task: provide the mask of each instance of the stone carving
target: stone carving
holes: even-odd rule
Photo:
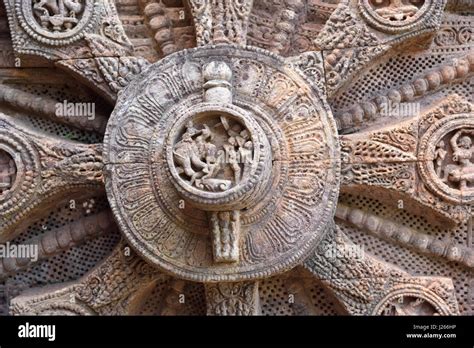
[[[241,0],[5,0],[6,14],[0,6],[0,41],[4,52],[14,51],[17,59],[1,57],[0,120],[0,243],[38,246],[38,259],[0,258],[0,290],[13,286],[11,314],[189,314],[234,315],[338,313],[356,315],[470,315],[469,283],[474,261],[471,205],[474,201],[474,134],[472,85],[472,6],[463,0],[279,0],[263,1]],[[64,117],[55,114],[55,105],[66,98],[91,101],[100,108],[92,121],[74,114]],[[76,280],[19,294],[19,289],[35,288],[34,279],[44,279],[47,284],[67,281]],[[92,196],[97,204],[85,202],[83,212],[73,208],[76,198]],[[397,116],[404,103],[418,106],[413,112]],[[70,264],[80,264],[74,274],[69,272]],[[48,269],[60,269],[55,275],[46,274]],[[0,291],[0,314],[5,302]]]
[[[377,315],[400,316],[426,316],[449,315],[449,312],[444,312],[444,308],[437,306],[438,299],[432,299],[434,296],[426,291],[427,290],[422,288],[416,289],[416,287],[410,291],[403,289],[399,291],[393,291],[384,299],[378,305],[373,314]]]
[[[142,10],[146,20],[147,25],[153,33],[153,37],[159,48],[159,53],[165,56],[181,49],[193,47],[196,43],[194,32],[193,19],[186,7],[183,0],[171,2],[172,3],[155,0],[140,0]]]
[[[15,12],[21,27],[32,37],[36,40],[51,45],[60,45],[69,44],[84,37],[85,32],[94,26],[97,19],[99,2],[94,0],[86,0],[82,1],[74,0],[32,0],[25,1],[15,0]]]
[[[272,2],[255,1],[250,15],[247,39],[250,45],[263,48],[287,57],[316,50],[316,46],[313,41],[322,29],[325,23],[337,7],[339,0],[284,1],[270,1]]]
[[[44,208],[44,205],[51,204],[51,197],[60,197],[71,191],[86,187],[97,189],[102,183],[102,166],[101,147],[97,145],[86,145],[58,139],[50,139],[45,136],[26,127],[21,128],[21,123],[16,122],[13,118],[0,113],[0,146],[9,153],[15,154],[16,177],[15,182],[11,189],[0,195],[0,213],[10,218],[0,220],[0,242],[4,241],[19,231],[15,231],[15,227],[20,223],[22,218],[26,213],[30,214]]]
[[[454,262],[458,262],[465,265],[470,268],[474,267],[474,251],[451,238],[447,238],[442,241],[435,239],[430,234],[421,233],[414,229],[374,215],[359,209],[352,208],[343,204],[339,204],[336,213],[336,217],[346,222],[364,230],[371,234],[383,239],[389,240],[407,247],[412,248],[422,253],[442,257]]]
[[[438,11],[439,1],[429,0],[359,0],[359,8],[363,16],[368,23],[375,28],[384,32],[391,33],[402,33],[410,30],[414,28],[419,28],[423,22],[429,22],[430,18],[429,14]]]
[[[14,258],[4,258],[0,260],[0,279],[4,279],[30,267],[34,264],[77,246],[107,233],[112,233],[116,231],[116,227],[113,222],[113,218],[109,212],[101,212],[101,213],[86,217],[62,228],[57,228],[47,233],[40,237],[29,240],[24,243],[25,247],[37,246],[38,252],[36,259]],[[22,245],[18,245],[20,250]]]
[[[191,121],[187,124],[183,134],[173,148],[173,154],[174,164],[179,175],[191,185],[205,191],[226,191],[238,185],[249,177],[251,164],[254,160],[253,143],[248,129],[237,121],[231,120],[225,116],[220,116],[200,124],[198,129]]]
[[[435,168],[436,172],[442,180],[450,186],[466,192],[472,187],[474,168],[474,164],[470,161],[474,154],[474,148],[472,142],[472,138],[474,134],[474,129],[460,129],[451,136],[448,135],[450,147],[449,149],[443,140],[440,140],[436,146],[435,155]],[[451,157],[450,159],[446,157],[449,150]]]
[[[472,112],[473,108],[471,104],[459,100],[459,98],[453,98],[459,102],[453,111],[448,109],[450,102],[443,104],[426,115],[422,124],[426,130],[421,140],[420,157],[424,160],[418,164],[421,176],[425,179],[428,188],[448,202],[461,203],[472,203],[474,198],[474,191],[471,187],[472,155],[472,135],[474,128]],[[439,112],[444,112],[440,119],[436,117]]]
[[[361,11],[371,24],[375,25],[378,28],[382,28],[389,31],[394,31],[412,24],[421,18],[423,18],[423,16],[434,1],[430,0],[360,0],[360,5]]]
[[[189,2],[195,23],[197,46],[213,43],[234,43],[243,45],[246,41],[247,25],[248,18],[253,4],[253,0],[241,0],[237,1],[217,0],[189,0]]]
[[[399,47],[405,42],[409,44],[411,35],[418,37],[421,42],[429,37],[426,33],[435,33],[441,19],[444,1],[425,1],[421,9],[417,11],[415,16],[399,21],[394,21],[386,19],[378,15],[373,5],[380,3],[376,0],[360,0],[357,8],[357,1],[344,2],[333,12],[326,25],[316,38],[315,43],[319,49],[328,50],[325,56],[325,66],[329,97],[333,97],[337,91],[343,90],[345,84],[358,73],[363,71],[364,67],[394,47]],[[376,5],[384,14],[395,13],[401,13],[400,8],[404,8],[408,11],[413,11],[416,6],[410,5],[407,1],[387,0]],[[398,9],[393,13],[393,7]]]
[[[90,273],[73,283],[49,293],[48,288],[41,289],[37,294],[20,296],[12,300],[11,309],[12,313],[17,314],[42,315],[122,315],[127,313],[132,314],[139,309],[143,302],[143,294],[159,280],[164,277],[134,254],[127,255],[126,245],[120,242],[108,259],[99,265]]]
[[[33,11],[34,17],[41,26],[49,31],[60,32],[66,32],[74,28],[78,23],[82,17],[85,8],[85,4],[72,0],[43,0],[37,1],[33,0]]]
[[[342,113],[337,119],[339,127],[342,130],[382,116],[384,107],[391,106],[394,110],[396,105],[412,102],[440,88],[457,80],[466,78],[474,73],[474,54],[472,52],[441,66],[419,77],[412,81],[375,98],[371,100],[367,100]],[[411,112],[406,116],[416,116]]]
[[[419,117],[415,115],[406,121],[395,126],[384,127],[368,132],[361,132],[352,135],[342,136],[342,145],[344,160],[342,190],[360,188],[369,185],[372,192],[382,195],[388,194],[388,190],[394,192],[388,195],[398,196],[409,204],[414,203],[413,210],[420,210],[416,206],[421,204],[437,215],[439,219],[438,223],[449,223],[465,221],[470,217],[469,208],[461,204],[471,200],[474,194],[467,186],[462,192],[461,183],[469,178],[470,159],[465,159],[463,163],[453,160],[454,152],[451,148],[450,140],[459,128],[470,129],[472,122],[472,105],[459,97],[453,96]],[[415,187],[427,186],[433,194],[423,192]],[[449,147],[448,151],[439,147],[441,141]],[[469,149],[458,151],[462,155],[467,156]],[[453,109],[450,105],[456,105]]]
[[[323,94],[326,94],[326,88],[324,68],[324,62],[321,52],[308,52],[310,53],[305,53],[293,58],[289,58],[288,61],[293,64],[298,68],[320,89]]]
[[[105,141],[107,174],[106,185],[113,210],[130,242],[139,252],[153,263],[172,273],[189,279],[223,281],[256,278],[286,269],[305,254],[306,247],[318,241],[322,235],[317,222],[330,217],[337,191],[338,146],[334,136],[334,125],[327,115],[324,105],[310,94],[311,84],[296,74],[290,74],[280,68],[291,69],[283,60],[273,61],[273,56],[262,50],[220,46],[209,58],[205,58],[210,47],[183,52],[149,68],[140,86],[132,84],[125,90],[110,121]],[[227,174],[219,174],[215,178],[228,180],[225,186],[200,186],[209,167],[204,157],[189,155],[185,161],[176,156],[176,145],[186,137],[191,139],[190,145],[203,141],[213,129],[221,132],[222,140],[215,139],[211,144],[224,148],[218,141],[231,141],[234,145],[233,153],[236,157],[237,145],[252,142],[252,163],[238,167],[232,159],[226,165]],[[137,204],[124,203],[134,196]],[[224,131],[236,124],[240,125],[231,132]],[[218,63],[225,55],[227,64]],[[271,187],[273,195],[267,194]]]
[[[305,262],[304,266],[337,294],[337,297],[349,314],[354,315],[413,315],[417,310],[419,315],[452,315],[458,313],[459,309],[455,299],[453,284],[448,278],[414,277],[391,265],[386,264],[362,251],[357,254],[349,253],[356,246],[341,232],[339,228],[335,227],[334,231],[328,233],[313,255]],[[420,298],[428,302],[420,308],[411,308],[410,297]],[[407,303],[399,303],[398,310],[392,307],[393,299],[406,299]],[[422,305],[421,299],[418,305]]]
[[[260,314],[258,294],[258,283],[254,282],[241,282],[239,283],[230,283],[210,284],[206,286],[207,310],[207,315],[232,316],[239,316],[256,315]]]
[[[439,46],[444,47],[452,47],[458,45],[467,45],[472,44],[474,38],[474,34],[471,26],[464,26],[460,25],[455,27],[445,27],[440,30],[435,38],[434,43]]]
[[[49,61],[83,59],[100,56],[127,56],[131,54],[132,46],[125,34],[118,18],[114,2],[110,0],[31,0],[26,1],[18,0],[9,0],[5,2],[7,10],[9,23],[12,28],[12,39],[15,54],[20,57],[38,56]],[[97,46],[108,47],[107,52],[98,53]],[[90,84],[93,89],[96,85],[92,80]],[[94,44],[91,46],[91,37]],[[82,68],[83,71],[87,66]]]
[[[7,191],[11,189],[15,181],[16,173],[16,166],[12,157],[6,152],[0,149],[0,195]]]

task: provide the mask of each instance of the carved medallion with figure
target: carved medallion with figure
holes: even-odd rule
[[[37,41],[50,45],[56,46],[69,44],[83,38],[87,31],[96,24],[99,14],[97,10],[101,4],[96,0],[15,0],[14,9],[18,18],[20,26],[25,30],[28,35]]]
[[[146,77],[125,89],[111,119],[105,139],[106,183],[112,208],[128,240],[146,259],[169,272],[188,279],[210,281],[233,281],[256,278],[283,271],[303,258],[324,234],[323,221],[330,220],[338,190],[339,147],[333,120],[318,90],[289,64],[264,50],[221,46],[217,48],[204,47],[174,54],[148,69]]]
[[[442,181],[451,187],[464,191],[472,189],[474,182],[474,164],[472,161],[474,154],[473,137],[474,139],[474,129],[461,129],[447,135],[445,140],[441,140],[438,144],[436,150],[435,168]]]
[[[190,121],[180,139],[175,145],[173,150],[174,162],[181,177],[191,185],[206,191],[225,191],[246,179],[249,174],[249,165],[253,160],[253,143],[248,130],[243,125],[224,116],[217,115],[214,119],[203,122],[196,126]]]

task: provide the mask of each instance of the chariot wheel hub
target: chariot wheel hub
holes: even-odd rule
[[[108,125],[105,140],[106,182],[108,197],[114,214],[127,241],[149,262],[175,276],[191,280],[210,282],[236,281],[266,277],[293,268],[315,249],[333,218],[339,186],[340,156],[336,128],[328,106],[318,89],[305,79],[304,75],[281,58],[264,50],[229,46],[209,46],[176,53],[151,66],[122,92]]]

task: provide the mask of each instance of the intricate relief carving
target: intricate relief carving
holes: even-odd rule
[[[0,196],[6,192],[11,189],[15,181],[16,176],[17,172],[16,166],[12,156],[5,151],[0,148]]]
[[[449,202],[458,203],[474,203],[474,190],[472,186],[473,177],[471,173],[474,169],[472,160],[473,150],[472,144],[474,129],[474,118],[472,112],[473,108],[471,104],[460,101],[458,97],[452,97],[459,101],[454,110],[448,111],[449,106],[454,100],[446,101],[430,112],[425,115],[420,123],[423,131],[423,136],[420,141],[420,156],[423,160],[418,165],[421,175],[429,189],[435,194]],[[446,110],[441,114],[442,109]],[[465,111],[470,113],[461,113]]]
[[[18,246],[21,250],[22,246],[30,247],[34,245],[38,247],[38,254],[35,259],[29,258],[4,258],[0,259],[0,280],[3,280],[35,264],[60,253],[98,237],[110,233],[114,233],[117,229],[110,211],[107,211],[85,217],[69,225],[51,230],[38,237],[33,238]]]
[[[414,20],[413,18],[415,17],[425,3],[425,0],[405,0],[405,2],[401,1],[393,0],[386,1],[382,0],[368,0],[368,3],[375,13],[381,17],[385,20],[399,22],[410,22]]]
[[[442,28],[437,34],[433,42],[438,46],[443,47],[447,47],[466,46],[474,42],[474,29],[472,29],[472,22],[470,26],[464,26],[460,25],[454,26],[447,26]]]
[[[412,286],[410,287],[403,286],[393,290],[383,299],[379,302],[372,315],[400,316],[427,316],[450,315],[449,311],[446,311],[445,306],[440,306],[439,304],[442,300],[435,294],[423,287]]]
[[[15,10],[22,28],[32,37],[36,40],[51,45],[62,45],[69,44],[82,38],[86,32],[94,26],[98,18],[98,14],[99,2],[95,0],[86,0],[82,1],[74,0],[16,0],[15,5]]]
[[[240,211],[235,210],[233,211],[211,212],[210,224],[211,234],[213,242],[213,250],[214,260],[217,262],[237,262],[239,259],[240,250],[239,252],[241,234],[240,217]]]
[[[225,116],[216,115],[216,117],[201,121],[198,126],[189,121],[184,131],[173,148],[174,165],[180,177],[191,185],[205,191],[226,191],[238,185],[249,177],[251,164],[254,160],[253,144],[249,130],[237,120],[232,120]]]
[[[343,172],[342,191],[359,190],[369,184],[371,192],[380,195],[402,195],[415,203],[412,209],[419,211],[418,204],[431,209],[440,223],[465,221],[469,215],[469,208],[462,205],[474,196],[468,186],[465,190],[460,189],[461,184],[469,179],[470,160],[464,159],[463,165],[453,158],[450,141],[458,129],[470,129],[472,125],[472,114],[456,114],[473,109],[469,103],[465,103],[458,97],[453,97],[443,102],[433,110],[427,111],[419,118],[415,116],[395,127],[391,126],[341,137],[343,148]],[[467,156],[468,149],[458,151],[460,155]],[[431,190],[431,194],[421,188],[425,185]],[[439,148],[444,143],[449,149]]]
[[[451,238],[446,238],[442,241],[438,240],[429,234],[422,233],[412,228],[408,227],[359,209],[352,208],[343,204],[338,204],[336,213],[336,217],[348,223],[377,237],[396,243],[423,253],[445,258],[451,261],[463,264],[470,268],[474,268],[474,250],[463,245]],[[450,214],[455,215],[454,209]]]
[[[110,256],[93,270],[77,281],[51,292],[48,288],[38,289],[35,294],[27,294],[18,296],[12,301],[11,312],[15,315],[46,315],[50,314],[75,315],[120,315],[137,313],[144,301],[143,295],[163,276],[133,253],[127,255],[129,251],[124,243],[119,243]]]
[[[417,19],[412,22],[406,23],[387,20],[377,14],[371,4],[378,4],[379,0],[359,0],[359,12],[355,1],[344,2],[334,11],[315,41],[316,45],[323,50],[329,50],[325,56],[325,69],[329,97],[331,97],[346,84],[348,80],[370,63],[392,48],[401,46],[404,42],[408,43],[416,37],[420,37],[420,41],[428,38],[427,32],[435,32],[441,21],[441,17],[444,1],[427,1],[412,19]],[[405,0],[385,0],[381,2],[381,7],[392,6],[404,8],[408,11],[413,11],[415,7],[409,6]],[[389,12],[382,11],[387,17]]]
[[[361,21],[347,4],[341,3],[337,9],[332,14],[322,31],[315,40],[316,45],[321,49],[330,49],[355,47],[374,46],[381,43],[377,36],[371,32],[365,23]]]
[[[312,0],[306,1],[277,0],[273,1],[255,1],[249,20],[248,43],[253,46],[261,47],[286,57],[290,57],[307,52],[316,51],[317,49],[313,41],[317,36],[332,13],[337,7],[339,0]]]
[[[446,278],[424,277],[415,277],[389,264],[385,263],[362,251],[356,258],[347,252],[357,247],[336,226],[334,232],[329,232],[318,247],[316,252],[305,263],[305,267],[317,277],[332,290],[348,313],[354,315],[392,314],[407,315],[412,314],[417,310],[422,310],[421,314],[427,314],[456,315],[459,311],[454,292],[454,288],[451,280]],[[428,302],[424,307],[414,309],[409,307],[411,302],[407,301],[411,297],[421,298]],[[398,311],[392,312],[391,302],[396,298],[406,298],[407,303],[400,304]]]
[[[101,57],[95,59],[97,65],[100,72],[110,88],[115,93],[117,93],[129,84],[132,79],[148,68],[149,64],[145,59],[134,57]]]
[[[210,284],[206,285],[207,311],[207,315],[232,316],[239,316],[258,315],[260,312],[260,308],[258,293],[258,282],[242,282],[240,283],[226,283]]]
[[[324,70],[324,63],[321,52],[308,52],[295,57],[289,58],[288,57],[288,61],[298,68],[302,70],[305,75],[312,81],[316,84],[319,89],[325,94],[326,92],[326,84]]]
[[[253,4],[253,0],[241,0],[237,1],[221,0],[189,0],[196,27],[196,37],[198,46],[214,43],[234,43],[244,45],[246,41],[247,28],[249,15]]]
[[[89,58],[97,55],[87,42],[82,39],[93,37],[103,45],[111,47],[115,51],[121,51],[117,56],[130,55],[132,46],[125,34],[119,20],[115,7],[115,2],[111,0],[36,0],[9,0],[5,2],[7,9],[8,19],[12,34],[12,38],[15,54],[27,57],[32,56],[40,56],[49,60]]]
[[[51,197],[64,195],[66,192],[85,187],[94,188],[100,187],[102,183],[102,158],[100,145],[86,145],[58,139],[50,139],[41,134],[27,128],[16,122],[13,118],[0,114],[0,151],[7,152],[14,163],[16,170],[15,181],[11,188],[0,195],[0,214],[9,218],[0,220],[0,242],[10,237],[9,233],[15,233],[14,227],[18,224],[26,213],[30,214],[41,208],[41,204],[47,201],[51,201]]]
[[[474,71],[474,53],[468,53],[424,74],[421,76],[395,89],[389,91],[372,99],[364,101],[339,115],[337,119],[339,128],[343,130],[352,126],[357,126],[364,122],[378,118],[382,116],[386,116],[388,107],[396,110],[402,103],[409,103],[421,98],[459,80],[469,77]],[[412,117],[417,116],[412,111],[403,117]],[[401,115],[396,115],[399,119]]]
[[[463,128],[453,133],[449,134],[436,145],[434,167],[437,174],[448,186],[466,192],[472,189],[474,178],[474,163],[471,161],[474,154],[474,149],[472,140],[474,135],[474,129],[469,129]],[[449,139],[448,145],[444,142]]]
[[[150,67],[141,81],[134,81],[122,94],[106,133],[107,190],[114,212],[132,245],[151,262],[180,277],[203,281],[232,281],[260,277],[287,269],[321,238],[319,221],[331,218],[337,191],[339,150],[334,138],[334,127],[316,89],[288,64],[263,50],[218,46],[182,52]],[[220,149],[225,158],[223,169],[217,171],[215,156],[207,156]],[[252,161],[243,165],[235,163],[234,157],[251,157]]]
[[[363,16],[371,26],[385,32],[392,33],[398,33],[407,31],[418,25],[420,22],[429,21],[429,17],[436,8],[442,10],[441,1],[429,0],[359,0],[359,7]]]
[[[15,118],[0,114],[0,243],[13,239],[26,229],[36,231],[32,222],[54,209],[56,202],[89,190],[100,194],[105,183],[111,210],[78,219],[16,243],[38,246],[38,262],[100,235],[115,231],[114,219],[136,255],[121,242],[110,256],[77,281],[26,293],[12,301],[13,314],[137,314],[150,292],[149,312],[156,303],[163,314],[188,313],[180,301],[185,292],[186,302],[201,302],[206,295],[208,315],[260,315],[258,285],[265,284],[262,299],[277,280],[289,280],[275,292],[297,295],[297,302],[288,306],[295,313],[310,313],[310,305],[330,306],[304,287],[315,279],[301,279],[306,271],[267,280],[261,280],[303,264],[338,301],[338,311],[356,315],[453,315],[459,312],[452,280],[447,278],[416,276],[367,254],[340,231],[347,231],[388,260],[408,259],[395,264],[413,267],[413,274],[430,274],[434,270],[454,279],[458,293],[465,293],[465,276],[474,266],[470,219],[474,193],[474,106],[452,94],[456,91],[469,96],[469,80],[474,70],[470,13],[442,13],[446,0],[146,0],[117,0],[128,33],[138,48],[132,48],[111,0],[5,0],[16,55],[28,64],[44,64],[62,68],[116,106],[107,124],[103,150],[102,144],[84,144],[46,135],[21,123],[26,120],[42,130],[55,122],[103,133],[107,116],[90,122],[53,116],[56,96],[44,98],[3,86],[0,92],[2,111],[15,110]],[[417,100],[423,112],[399,123],[396,116],[387,125],[381,120],[384,107]],[[36,260],[4,259],[0,261],[0,281],[10,280]],[[355,75],[364,73],[371,63],[396,69],[396,75],[374,66],[373,74],[356,82],[348,92],[344,88]],[[13,70],[14,61],[5,74],[16,83],[37,73],[32,69]],[[338,137],[330,106],[337,111],[340,104],[339,127],[346,135],[369,123],[369,131]],[[153,65],[138,56],[156,43],[162,60]],[[453,0],[448,8],[466,12],[468,0]],[[207,283],[188,300],[189,281]],[[417,50],[428,47],[434,37],[428,53],[398,53],[408,48]],[[336,200],[340,189],[350,193],[345,204]],[[469,306],[463,294],[458,301],[464,313]],[[176,277],[166,286],[157,282],[170,280],[158,268]],[[455,223],[461,223],[451,235],[442,234]],[[404,207],[392,212],[389,207],[401,202]],[[427,112],[433,99],[443,102]],[[332,226],[335,211],[340,228]],[[413,61],[419,66],[403,71]],[[431,222],[444,226],[431,230]]]
[[[36,20],[44,29],[55,32],[66,32],[71,30],[78,24],[81,19],[86,6],[85,4],[75,0],[33,0],[33,13]]]
[[[193,47],[196,45],[194,31],[193,19],[186,8],[184,0],[169,2],[158,0],[140,0],[140,2],[147,26],[152,31],[154,39],[158,45],[160,53],[165,56],[181,49]]]

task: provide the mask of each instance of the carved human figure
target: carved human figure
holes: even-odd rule
[[[192,122],[188,122],[181,138],[175,145],[173,151],[173,156],[176,168],[181,177],[192,185],[204,190],[213,191],[224,191],[239,183],[249,171],[248,165],[251,161],[253,154],[253,144],[248,130],[236,121],[230,120],[223,116],[218,116],[202,122],[197,127]]]
[[[420,7],[424,4],[424,0],[371,0],[370,3],[374,8],[376,13],[381,17],[387,20],[394,21],[404,21],[409,19],[413,17],[418,11]]]
[[[239,148],[240,154],[240,159],[241,163],[243,163],[244,167],[243,174],[242,172],[242,177],[244,178],[248,177],[250,169],[250,163],[252,162],[253,146],[253,142],[251,141],[247,141],[243,146]]]
[[[214,177],[221,168],[221,160],[217,153],[217,146],[210,142],[213,140],[214,136],[212,132],[208,126],[204,124],[204,129],[202,130],[202,134],[196,138],[198,144],[200,153],[203,155],[206,165],[203,169],[203,172],[206,174],[202,177],[202,181],[203,180]]]
[[[175,162],[177,163],[177,168],[178,172],[184,172],[190,179],[190,183],[193,184],[196,179],[203,176],[204,174],[201,170],[206,167],[206,163],[202,161],[199,152],[198,144],[196,142],[193,137],[197,132],[192,123],[188,123],[187,128],[180,141],[175,146],[173,153]],[[193,166],[198,169],[198,170],[193,169]]]
[[[474,163],[472,163],[471,159],[474,153],[474,148],[471,137],[474,135],[474,130],[460,130],[451,138],[450,142],[453,152],[452,160],[458,164],[456,165],[447,166],[445,170],[443,179],[452,182],[459,183],[460,190],[464,190],[468,188],[468,184],[474,182]]]
[[[445,143],[442,139],[437,145],[435,150],[434,159],[435,157],[436,171],[437,175],[441,177],[442,173],[442,164],[446,156],[447,152],[445,148]]]
[[[82,0],[33,0],[33,6],[34,12],[43,27],[48,29],[51,25],[53,31],[70,30],[78,23],[77,15],[82,12],[84,8],[84,4]]]
[[[237,145],[236,139],[232,137],[230,137],[227,144],[224,144],[224,148],[226,152],[228,163],[231,167],[233,171],[234,175],[234,182],[236,183],[240,182],[241,178],[241,170],[238,159],[239,154],[238,153],[235,149]]]
[[[0,194],[8,190],[12,187],[15,174],[16,174],[16,168],[13,159],[4,151],[0,150]]]

